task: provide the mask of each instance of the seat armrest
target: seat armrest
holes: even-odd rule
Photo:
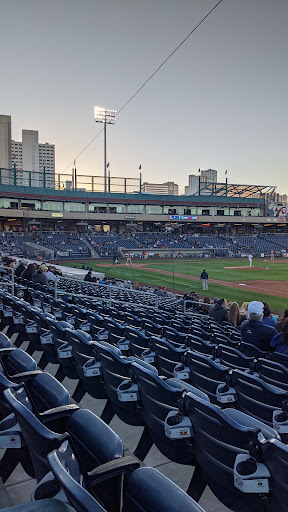
[[[108,462],[94,469],[94,470],[87,474],[87,483],[89,488],[91,488],[95,485],[102,481],[113,477],[122,474],[128,475],[140,467],[140,463],[134,458],[130,456],[125,457],[120,457],[117,459]]]
[[[16,374],[10,377],[14,383],[20,383],[28,381],[34,378],[38,375],[42,373],[42,371],[40,370],[36,370],[32,371],[29,371]]]
[[[73,413],[79,409],[79,406],[75,404],[68,404],[70,405],[66,405],[53,408],[39,414],[39,415],[44,424],[48,421],[58,419],[58,418],[71,416]]]
[[[15,350],[17,349],[14,347],[8,347],[6,348],[1,348],[0,351],[0,359],[3,356],[8,355]]]

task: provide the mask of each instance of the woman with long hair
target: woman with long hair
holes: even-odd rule
[[[202,311],[208,314],[211,308],[209,305],[211,304],[211,301],[209,297],[205,297],[203,303],[204,303],[201,307],[201,311]]]
[[[243,320],[241,317],[239,306],[237,302],[231,302],[228,313],[227,322],[231,323],[234,327],[238,327],[241,323]]]
[[[286,318],[283,323],[282,326],[282,332],[278,334],[273,337],[270,343],[271,347],[275,347],[275,352],[283,353],[284,354],[288,354],[288,318]]]

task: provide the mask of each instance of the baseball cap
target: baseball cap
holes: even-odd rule
[[[29,262],[25,259],[20,259],[19,262],[20,264],[24,265],[28,263]]]
[[[262,302],[258,301],[253,301],[249,303],[248,308],[248,313],[253,313],[259,315],[260,315],[263,313],[264,305]]]
[[[46,271],[48,270],[48,268],[45,264],[41,264],[39,267],[39,270]]]

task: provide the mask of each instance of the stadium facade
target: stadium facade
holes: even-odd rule
[[[267,193],[275,191],[273,187],[228,184],[229,182],[205,184],[204,195],[200,187],[197,195],[167,195],[143,194],[141,190],[141,181],[130,190],[127,181],[131,178],[118,178],[118,191],[112,191],[113,180],[109,178],[109,193],[100,192],[96,177],[83,177],[74,175],[55,175],[55,188],[51,189],[45,180],[45,172],[38,173],[1,168],[0,173],[0,227],[5,231],[57,230],[61,228],[67,231],[82,231],[88,227],[98,232],[112,231],[119,233],[130,231],[171,231],[179,233],[226,233],[231,234],[254,233],[259,230],[265,232],[287,232],[287,216],[271,211],[267,214]]]

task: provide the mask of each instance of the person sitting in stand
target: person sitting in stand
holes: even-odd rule
[[[41,264],[32,276],[32,282],[35,284],[39,284],[48,286],[48,280],[46,276],[46,271],[47,273],[48,268],[45,264]]]
[[[248,320],[244,321],[241,325],[240,329],[241,333],[241,341],[254,345],[261,350],[266,351],[271,351],[270,343],[272,339],[277,333],[275,327],[269,326],[262,322],[263,317],[264,303],[257,301],[253,301],[249,303],[248,310]]]
[[[217,303],[211,308],[209,312],[209,316],[215,320],[216,322],[220,323],[227,320],[228,313],[227,310],[227,303],[226,299],[222,298],[223,299],[219,299]]]
[[[17,267],[14,272],[14,276],[18,277],[22,276],[21,275],[25,270],[28,264],[28,261],[25,259],[20,259],[19,261],[19,265]]]
[[[93,280],[92,276],[92,272],[91,273],[90,269],[86,275],[85,274],[84,281],[92,282]]]
[[[277,322],[275,316],[271,314],[271,311],[269,305],[266,303],[264,303],[263,321],[266,325],[269,325],[275,327]]]
[[[288,355],[288,318],[287,318],[283,321],[281,333],[276,334],[272,339],[270,343],[270,344],[272,348],[276,347],[274,352],[276,352]]]

